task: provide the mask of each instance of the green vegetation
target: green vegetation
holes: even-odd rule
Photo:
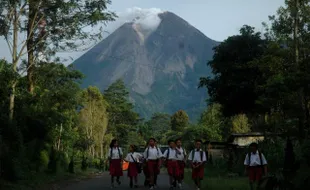
[[[199,87],[207,87],[210,96],[209,104],[196,124],[191,123],[188,114],[182,109],[171,115],[164,113],[154,113],[147,122],[136,113],[134,105],[129,99],[129,93],[122,80],[117,80],[102,92],[96,87],[80,88],[80,83],[83,77],[80,73],[57,62],[48,62],[32,59],[34,54],[45,53],[51,59],[49,46],[34,45],[31,51],[27,51],[28,58],[22,63],[17,52],[18,48],[15,41],[18,37],[13,34],[12,51],[12,63],[0,59],[0,180],[6,183],[21,185],[30,184],[35,185],[45,183],[47,178],[53,179],[84,174],[91,168],[106,170],[106,155],[110,141],[114,138],[118,138],[125,152],[129,144],[144,145],[147,139],[153,136],[163,145],[170,139],[182,138],[185,147],[189,150],[193,148],[193,140],[197,138],[212,141],[224,141],[231,132],[242,133],[253,131],[282,133],[282,137],[267,138],[259,145],[269,162],[269,169],[271,174],[279,173],[283,167],[284,185],[293,185],[296,190],[309,188],[310,174],[309,136],[310,126],[309,53],[310,33],[308,25],[310,14],[309,1],[304,0],[286,1],[286,6],[279,9],[277,15],[270,17],[271,25],[264,34],[256,32],[252,26],[242,26],[239,35],[232,36],[216,47],[214,57],[209,63],[213,71],[214,77],[201,78]],[[238,154],[229,153],[222,161],[212,160],[206,168],[206,188],[224,188],[247,189],[246,179],[242,177],[232,178],[226,176],[227,170],[242,176],[245,151]],[[29,22],[40,22],[41,13],[25,16],[21,5],[14,1],[5,1],[0,5],[0,9],[5,8],[12,11],[12,18],[1,12],[7,20],[0,20],[0,28],[8,28],[17,36],[22,29],[18,20],[22,18]],[[84,12],[66,20],[75,21],[73,26],[113,20],[113,13],[99,13],[97,9],[105,10],[107,1],[99,1],[102,3],[85,5]],[[52,32],[46,36],[59,43],[65,40],[69,40],[68,44],[70,48],[70,40],[77,36],[83,40],[89,35],[76,36],[78,28],[63,36],[58,36]],[[27,47],[38,41],[48,43],[47,39],[39,35],[29,35]],[[62,5],[64,14],[72,9],[76,11],[79,6],[70,3]],[[42,11],[32,4],[36,1],[25,1],[31,11]],[[7,30],[0,30],[0,35],[7,37],[11,35]],[[52,19],[54,23],[59,19],[54,11],[55,18],[48,14],[46,19]],[[53,10],[59,8],[55,5],[46,4],[45,6]],[[55,23],[50,27],[55,30],[62,26]],[[83,23],[77,22],[82,18]]]
[[[220,189],[235,190],[246,190],[250,189],[249,186],[248,180],[246,177],[242,177],[236,176],[230,177],[227,175],[227,171],[222,167],[211,165],[207,165],[205,169],[205,177],[202,183],[202,185],[201,189],[217,189],[222,190]],[[186,180],[187,184],[194,186],[193,182],[191,180],[191,173],[189,169],[186,173]]]

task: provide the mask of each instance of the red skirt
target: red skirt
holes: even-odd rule
[[[248,168],[248,172],[249,180],[252,181],[257,181],[261,180],[261,179],[263,175],[263,168],[260,166],[253,166],[255,167],[250,167]]]
[[[143,172],[146,177],[149,177],[148,166],[147,168],[148,164],[146,163],[144,163],[143,168]]]
[[[148,175],[155,175],[159,174],[160,170],[158,163],[158,160],[148,160],[147,163]]]
[[[185,179],[184,178],[185,162],[183,161],[178,161],[178,164],[180,176],[181,180]]]
[[[180,172],[178,164],[178,161],[168,160],[167,163],[167,168],[169,176],[178,177],[180,176]]]
[[[128,177],[136,177],[138,175],[137,164],[133,162],[131,162],[129,163],[128,172],[127,173]]]
[[[123,171],[121,165],[121,159],[112,159],[110,163],[109,172],[110,170],[110,175],[113,176],[123,176]]]
[[[200,179],[202,180],[204,176],[204,165],[202,165],[196,168],[192,168],[192,179]],[[192,165],[196,166],[199,164],[194,164]]]

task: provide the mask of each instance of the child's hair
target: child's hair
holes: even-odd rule
[[[179,141],[181,141],[181,138],[179,138],[175,140],[175,144],[176,143]]]
[[[154,140],[152,141],[156,142],[156,139],[154,138],[150,138],[149,141]]]
[[[131,149],[132,147],[133,152],[135,152],[137,148],[135,145],[130,145]]]
[[[114,145],[117,141],[117,139],[113,139],[110,144],[110,148],[114,147]]]
[[[198,142],[202,143],[202,140],[198,139],[194,141],[197,143]]]
[[[258,149],[258,144],[254,142],[250,144],[249,147],[256,147],[254,148]]]
[[[169,143],[174,142],[174,140],[168,140],[168,144],[171,144]]]

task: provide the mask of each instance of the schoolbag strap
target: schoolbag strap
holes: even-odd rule
[[[169,147],[167,150],[167,154],[166,159],[169,159],[170,149]]]
[[[133,156],[133,152],[131,155],[130,153],[132,160],[133,158],[134,163],[137,163]]]
[[[192,150],[191,154],[192,152],[192,162],[194,159],[195,154],[195,150],[196,149]]]
[[[262,157],[262,153],[259,151],[260,164],[262,166],[263,166]]]

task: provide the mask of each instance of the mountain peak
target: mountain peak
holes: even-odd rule
[[[136,105],[137,110],[143,117],[148,117],[155,112],[161,112],[172,113],[180,109],[186,110],[190,116],[197,115],[201,110],[205,108],[205,101],[206,91],[197,90],[197,86],[200,76],[210,73],[210,69],[206,66],[206,62],[212,58],[213,54],[212,48],[219,43],[208,38],[198,30],[183,19],[172,12],[164,12],[159,10],[145,11],[141,9],[137,9],[134,16],[128,19],[128,21],[105,39],[73,63],[75,67],[83,73],[86,77],[83,83],[83,88],[93,84],[103,90],[116,80],[122,78],[130,92],[131,98]]]

